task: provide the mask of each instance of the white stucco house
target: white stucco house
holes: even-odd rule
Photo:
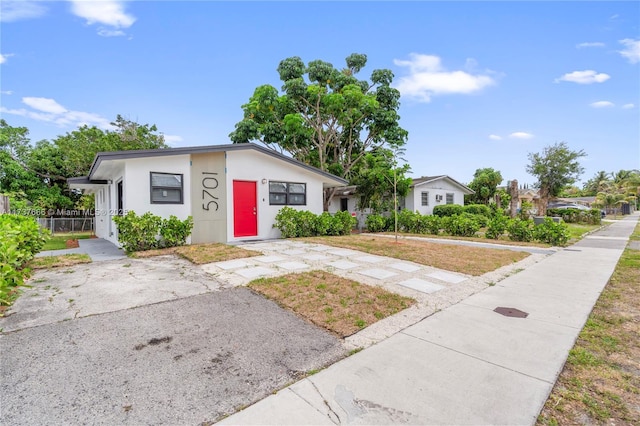
[[[433,208],[438,205],[447,204],[453,204],[464,205],[464,195],[472,195],[474,191],[447,175],[440,175],[438,176],[428,176],[413,179],[410,190],[405,199],[404,208],[418,212],[424,215],[429,215],[433,213]]]
[[[164,149],[106,152],[96,154],[88,176],[68,179],[69,187],[95,194],[95,231],[97,236],[118,244],[116,226],[112,218],[116,215],[132,211],[139,215],[149,212],[164,218],[174,215],[183,220],[189,216],[193,217],[194,224],[190,243],[224,242],[276,238],[280,237],[280,231],[272,227],[276,215],[283,205],[320,214],[323,210],[323,188],[346,185],[347,181],[256,144],[247,143]]]
[[[469,195],[474,193],[474,191],[447,175],[441,175],[437,176],[427,176],[413,179],[408,195],[399,201],[399,208],[405,208],[412,211],[417,211],[424,215],[429,215],[433,213],[433,208],[438,205],[447,204],[453,204],[464,205],[464,195]],[[346,186],[337,189],[336,193],[329,207],[329,212],[334,213],[342,210],[351,212],[362,222],[366,217],[367,212],[360,212],[358,206],[357,188],[354,186]]]

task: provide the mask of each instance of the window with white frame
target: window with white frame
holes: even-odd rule
[[[427,191],[423,192],[421,192],[421,205],[424,206],[428,206],[429,204],[429,192]]]
[[[454,202],[454,194],[452,193],[446,193],[446,204],[453,204]]]
[[[306,183],[295,183],[289,182],[269,181],[269,201],[270,205],[306,205]]]
[[[183,175],[157,172],[150,172],[150,190],[151,204],[183,204]]]

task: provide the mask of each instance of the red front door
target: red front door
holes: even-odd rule
[[[257,197],[256,182],[252,181],[241,181],[233,180],[233,187],[234,224],[234,237],[257,236]]]

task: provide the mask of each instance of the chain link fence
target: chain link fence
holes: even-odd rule
[[[61,233],[89,232],[94,233],[94,218],[90,217],[74,218],[52,218],[39,218],[38,221],[40,226],[50,230],[52,234]]]

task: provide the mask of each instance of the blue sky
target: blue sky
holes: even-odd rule
[[[394,84],[401,92],[401,125],[410,132],[405,155],[414,176],[447,174],[467,184],[477,168],[494,167],[506,178],[532,184],[536,180],[526,173],[527,154],[565,140],[573,150],[585,149],[583,182],[600,170],[640,169],[640,2],[348,2],[80,1],[1,1],[0,68],[0,114],[11,126],[28,126],[32,140],[53,139],[84,124],[106,127],[118,114],[140,123],[156,124],[173,147],[229,143],[228,135],[242,116],[241,108],[259,84],[281,86],[276,69],[282,59],[298,55],[306,62],[319,58],[342,68],[349,53],[366,53],[369,61],[359,76],[367,79],[375,68],[390,68],[395,74]]]

